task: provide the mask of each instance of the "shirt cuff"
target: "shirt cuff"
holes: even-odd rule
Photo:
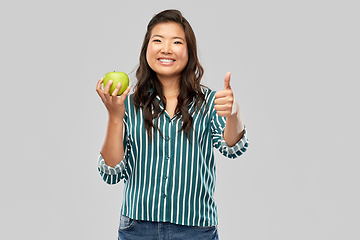
[[[236,158],[236,157],[240,156],[246,151],[248,147],[248,143],[247,132],[245,125],[244,127],[244,131],[243,136],[234,146],[230,147],[228,145],[222,136],[222,139],[221,144],[220,149],[221,147],[221,152],[226,156],[232,159]]]
[[[111,167],[106,164],[105,161],[102,156],[100,151],[98,162],[98,167],[99,171],[105,173],[105,174],[114,176],[115,175],[122,175],[125,169],[125,165],[124,165],[123,161],[122,161],[114,167]]]

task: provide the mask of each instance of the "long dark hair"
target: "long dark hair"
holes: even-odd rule
[[[185,131],[188,140],[192,127],[193,119],[191,115],[193,112],[189,113],[188,106],[194,99],[195,103],[195,107],[193,111],[200,109],[202,103],[205,99],[205,97],[201,90],[201,86],[200,82],[203,75],[204,71],[198,60],[196,40],[195,35],[189,23],[182,15],[180,11],[176,10],[165,10],[154,16],[149,22],[141,50],[139,61],[139,65],[136,71],[137,82],[135,88],[133,101],[137,112],[139,108],[143,109],[144,120],[146,129],[151,141],[152,137],[152,130],[159,130],[156,123],[154,124],[153,120],[158,116],[163,114],[164,110],[161,111],[159,104],[155,96],[159,96],[165,110],[166,108],[166,98],[164,97],[162,85],[158,79],[156,73],[149,67],[146,57],[146,53],[152,30],[156,24],[167,22],[173,22],[181,24],[184,30],[187,44],[188,56],[188,61],[186,66],[182,72],[180,82],[180,92],[177,98],[178,102],[175,111],[182,119],[183,123],[180,131]]]

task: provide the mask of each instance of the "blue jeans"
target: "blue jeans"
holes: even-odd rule
[[[217,240],[219,239],[217,230],[217,226],[203,227],[199,227],[179,225],[167,222],[158,222],[140,221],[128,218],[128,217],[121,215],[120,218],[120,222],[118,234],[118,240],[171,240]]]

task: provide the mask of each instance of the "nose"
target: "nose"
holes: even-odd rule
[[[164,54],[170,54],[172,53],[171,44],[165,43],[164,43],[162,47],[161,52]]]

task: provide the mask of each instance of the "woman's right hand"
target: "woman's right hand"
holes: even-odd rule
[[[97,85],[96,90],[108,111],[110,117],[120,119],[122,120],[125,114],[125,108],[124,101],[130,90],[130,86],[124,91],[122,95],[118,96],[117,95],[121,87],[121,83],[118,84],[112,94],[110,95],[109,91],[113,82],[111,79],[105,86],[103,90],[101,86],[103,82],[103,78],[102,78],[98,81]]]

